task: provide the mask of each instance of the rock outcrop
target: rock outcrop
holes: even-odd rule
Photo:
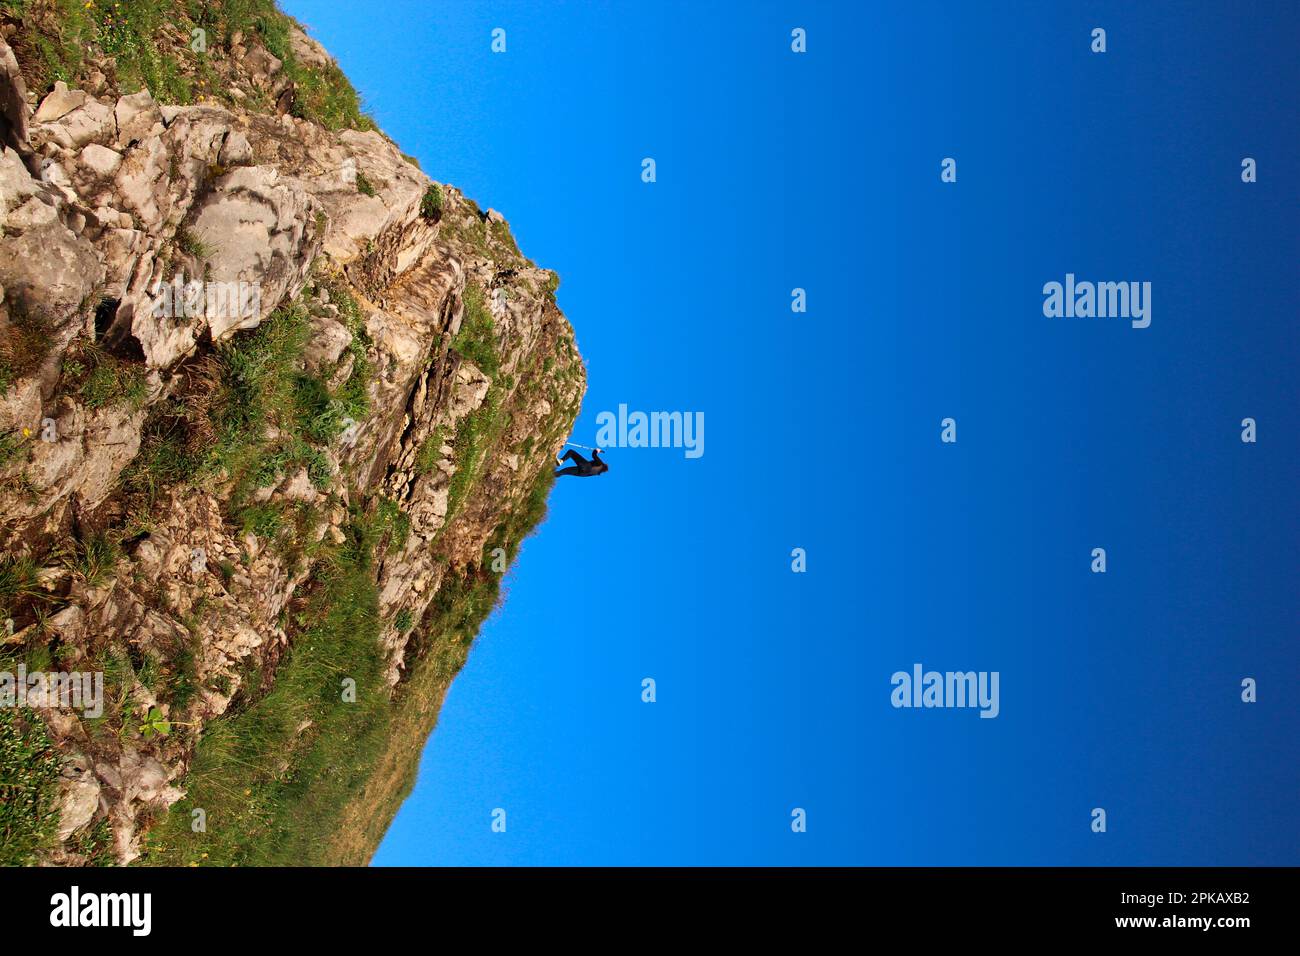
[[[360,681],[356,694],[385,697],[387,737],[362,777],[367,795],[321,812],[323,827],[365,826],[326,862],[364,862],[403,795],[446,684],[463,659],[466,641],[450,632],[481,620],[485,607],[466,613],[463,596],[497,582],[545,503],[552,463],[577,414],[586,380],[570,327],[555,304],[556,277],[521,256],[500,213],[481,211],[452,186],[433,183],[378,130],[331,129],[295,114],[284,64],[254,37],[239,36],[235,94],[185,106],[160,101],[148,90],[116,91],[111,76],[27,93],[11,46],[0,39],[0,389],[0,539],[5,660],[52,671],[104,673],[104,715],[54,705],[24,709],[63,759],[58,830],[38,858],[50,862],[86,862],[93,832],[116,861],[218,862],[195,827],[193,798],[205,750],[245,730],[237,721],[289,693],[280,678],[315,654],[344,598],[330,595],[340,577],[356,570],[375,644],[377,684]],[[284,801],[329,719],[343,720],[311,702],[281,740],[285,764],[246,787],[250,801],[263,784]],[[317,69],[337,69],[319,45],[290,24],[292,61]],[[170,834],[151,846],[151,829]]]

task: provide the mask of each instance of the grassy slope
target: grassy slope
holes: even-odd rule
[[[111,87],[121,95],[148,88],[157,100],[170,104],[220,102],[268,111],[275,106],[255,91],[251,99],[233,100],[229,91],[229,77],[239,74],[240,64],[230,54],[234,36],[243,35],[246,44],[258,41],[279,59],[296,89],[291,112],[330,129],[376,129],[373,121],[362,110],[354,88],[337,66],[309,67],[297,61],[289,44],[290,19],[276,8],[274,0],[0,0],[0,15],[19,24],[20,29],[11,41],[29,88],[41,96],[60,80],[75,88],[84,87],[94,70],[105,72]]]
[[[187,794],[150,832],[143,863],[163,865],[322,865],[366,862],[413,783],[420,754],[448,685],[463,665],[476,632],[497,601],[501,577],[481,563],[449,574],[412,640],[415,649],[408,678],[391,701],[383,681],[374,568],[383,550],[406,535],[405,516],[384,498],[360,499],[353,491],[354,509],[345,545],[313,552],[303,548],[290,519],[273,520],[265,533],[314,567],[305,595],[286,623],[292,646],[263,693],[244,698],[232,713],[208,725],[184,784]],[[298,307],[290,305],[258,329],[241,335],[222,354],[223,372],[208,430],[219,436],[212,457],[233,483],[232,517],[250,525],[241,489],[278,457],[261,438],[267,423],[283,434],[320,432],[303,412],[301,377],[292,372],[303,343]],[[510,413],[498,398],[473,415],[472,440],[457,441],[457,473],[466,498],[474,493],[480,468],[500,440]],[[523,538],[542,520],[553,475],[545,467],[529,493],[507,510],[487,547],[503,546],[512,561]],[[491,338],[480,331],[477,347],[489,368],[498,364]],[[330,299],[351,311],[346,290],[335,284]],[[195,833],[192,811],[202,808],[207,830]],[[344,699],[344,680],[354,681],[355,698]]]

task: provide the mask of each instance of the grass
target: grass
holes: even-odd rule
[[[374,197],[376,194],[376,190],[365,175],[361,171],[357,171],[355,180],[355,184],[358,192],[369,197]]]
[[[267,427],[296,421],[298,417],[297,387],[298,367],[311,331],[308,315],[299,305],[280,309],[255,329],[238,336],[217,349],[218,392],[209,411],[216,433],[215,462],[231,474],[239,471],[250,451],[260,452]]]
[[[185,782],[187,795],[148,835],[146,864],[262,865],[322,863],[320,834],[330,829],[349,800],[363,784],[372,764],[385,745],[391,716],[379,642],[380,626],[373,556],[384,531],[372,517],[349,526],[347,542],[318,568],[303,619],[311,623],[294,637],[288,656],[279,664],[271,690],[236,714],[208,724]],[[189,829],[190,809],[202,807],[207,812],[208,832],[196,834]],[[355,702],[345,696],[345,680],[355,681]]]
[[[331,129],[375,130],[374,121],[363,112],[357,92],[334,62],[315,68],[298,62],[289,41],[292,21],[269,0],[2,0],[0,10],[24,21],[15,45],[29,88],[42,95],[59,79],[81,88],[98,62],[104,65],[118,93],[130,93],[147,88],[160,103],[188,104],[201,100],[231,101],[228,82],[215,64],[233,65],[233,36],[242,33],[246,43],[259,41],[281,61],[285,76],[294,83],[293,114]],[[192,30],[203,29],[207,48],[200,52],[191,48]],[[256,90],[244,102],[270,109],[272,104]]]
[[[105,817],[78,832],[68,843],[68,850],[85,858],[85,866],[107,867],[115,865],[115,858],[113,854],[113,836],[111,822]]]
[[[119,542],[107,532],[94,532],[82,540],[74,540],[62,555],[63,562],[68,569],[81,576],[89,586],[97,586],[106,582],[112,575],[123,554]]]
[[[195,94],[192,74],[196,73],[199,59],[190,52],[188,45],[162,45],[159,40],[169,23],[178,20],[189,28],[188,4],[163,0],[27,0],[23,3],[5,3],[6,8],[27,15],[27,21],[38,28],[20,47],[20,57],[33,89],[43,93],[58,79],[79,86],[96,53],[107,59],[122,93],[148,88],[155,97],[165,102],[192,103]]]
[[[296,85],[295,99],[292,111],[295,116],[314,122],[332,131],[347,129],[374,131],[377,127],[372,118],[362,111],[359,97],[346,75],[333,63],[321,68],[301,66],[291,54],[285,61],[284,68]]]
[[[441,459],[441,450],[443,443],[443,426],[438,426],[428,435],[418,448],[415,456],[414,465],[416,472],[421,475],[431,474],[436,468]]]
[[[340,387],[332,391],[323,380],[336,370],[304,371],[303,357],[313,327],[303,299],[282,307],[255,329],[239,333],[190,370],[187,393],[155,403],[143,428],[141,450],[121,476],[131,531],[146,533],[161,496],[175,486],[208,486],[226,501],[226,515],[238,529],[281,544],[283,555],[296,561],[314,554],[319,514],[307,502],[254,502],[255,491],[276,486],[284,476],[302,468],[318,494],[330,494],[339,478],[327,450],[351,420],[362,421],[369,411],[368,387],[374,370],[367,356],[370,343],[358,305],[341,278],[318,276],[353,336],[347,350],[352,372]]]
[[[401,633],[410,633],[405,680],[391,698],[384,683],[375,574],[379,551],[401,545],[404,515],[394,502],[380,498],[353,513],[345,543],[318,563],[303,611],[292,615],[291,650],[278,666],[268,692],[240,693],[231,712],[206,727],[183,786],[187,794],[148,834],[142,865],[357,865],[366,863],[414,781],[419,758],[449,684],[463,667],[480,626],[500,600],[501,575],[489,571],[491,548],[504,547],[512,559],[524,538],[544,519],[553,473],[546,467],[496,526],[480,563],[450,572],[419,623],[410,608],[399,609],[391,622]],[[207,811],[207,832],[193,833],[189,812],[199,806]],[[355,680],[356,700],[350,703],[342,692],[345,679]],[[259,686],[261,674],[249,674]]]
[[[16,618],[22,609],[27,608],[44,601],[48,598],[48,594],[40,585],[37,564],[29,556],[0,555],[0,623],[9,618]]]
[[[235,483],[234,503],[238,505],[253,487],[270,487],[292,468],[303,467],[316,490],[326,492],[333,484],[332,466],[324,450],[344,431],[348,419],[360,422],[369,411],[368,385],[374,371],[365,353],[370,342],[359,319],[359,309],[344,288],[334,285],[331,296],[354,335],[349,347],[353,365],[348,380],[333,393],[322,379],[301,371],[302,356],[311,332],[310,319],[301,304],[281,309],[259,327],[237,337],[219,350],[216,375],[219,385],[208,415],[215,438],[210,465]],[[265,508],[244,516],[244,525],[260,534],[279,527]],[[273,441],[266,436],[272,426],[280,436]]]
[[[282,504],[269,502],[250,505],[240,510],[236,516],[244,533],[251,532],[266,540],[275,540],[284,529],[285,523]]]
[[[374,520],[375,527],[380,531],[387,534],[390,542],[399,551],[404,548],[409,537],[410,527],[410,518],[400,507],[397,502],[385,497],[381,497],[376,501]]]
[[[101,352],[89,372],[82,381],[78,389],[79,396],[86,408],[95,409],[124,405],[133,410],[143,407],[148,397],[148,386],[143,366],[127,363]]]
[[[38,367],[49,353],[50,345],[50,332],[49,323],[41,317],[30,313],[14,302],[8,302],[9,323],[0,336],[0,396],[8,391],[19,379],[28,375]]]
[[[461,326],[453,342],[453,347],[463,356],[472,362],[489,378],[495,378],[499,371],[500,363],[497,347],[494,321],[486,305],[484,290],[474,282],[466,282],[464,294],[464,312]]]
[[[206,419],[183,400],[165,399],[152,407],[142,429],[140,450],[122,473],[121,482],[132,518],[133,531],[148,530],[158,502],[165,490],[175,485],[197,481],[202,473],[206,458],[210,450],[205,441],[212,435]]]
[[[0,470],[25,458],[27,454],[27,440],[17,431],[0,432]]]
[[[36,862],[41,851],[53,843],[59,822],[58,783],[62,761],[52,745],[39,717],[29,709],[1,708],[0,713],[0,866],[27,866]]]
[[[209,259],[213,253],[212,246],[200,239],[187,229],[182,228],[177,231],[175,239],[177,247],[185,254],[199,260]]]
[[[421,753],[434,727],[448,687],[463,667],[482,624],[499,602],[502,576],[489,572],[491,547],[504,546],[513,559],[521,543],[545,518],[547,497],[555,478],[549,468],[543,469],[527,493],[507,511],[484,551],[485,562],[447,575],[407,646],[406,677],[394,699],[387,742],[381,753],[374,756],[365,783],[336,817],[337,824],[325,832],[320,854],[330,864],[362,865],[368,862],[400,806],[413,789]]]
[[[488,450],[504,428],[503,417],[499,415],[501,398],[499,389],[491,387],[481,406],[460,420],[454,442],[455,470],[450,481],[447,517],[448,524],[459,511],[477,479],[479,470]]]

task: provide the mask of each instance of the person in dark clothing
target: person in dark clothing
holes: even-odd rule
[[[600,458],[600,449],[593,449],[592,460],[589,461],[580,454],[572,450],[568,450],[562,457],[558,459],[558,464],[568,460],[575,462],[573,466],[556,470],[554,475],[575,475],[581,477],[600,475],[609,470],[607,463]]]

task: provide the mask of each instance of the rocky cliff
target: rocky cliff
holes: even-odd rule
[[[503,218],[428,177],[366,118],[336,64],[295,24],[266,3],[37,3],[0,4],[0,534],[0,671],[103,674],[102,714],[30,693],[0,709],[0,856],[3,862],[216,864],[365,863],[407,792],[439,705],[524,538],[544,515],[553,457],[570,430],[586,385],[572,330],[555,305],[556,276],[521,255]]]

